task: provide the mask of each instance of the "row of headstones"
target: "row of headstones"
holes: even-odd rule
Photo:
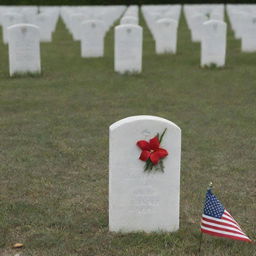
[[[191,38],[193,42],[200,42],[201,38],[202,30],[202,24],[207,21],[210,20],[215,20],[224,21],[224,18],[225,8],[224,4],[208,4],[210,5],[205,4],[202,4],[198,5],[184,5],[184,7],[183,8],[187,24],[191,32]]]
[[[9,55],[10,75],[17,73],[33,72],[40,73],[40,49],[39,51],[40,35],[39,28],[28,24],[12,25],[8,28],[9,38]],[[120,25],[115,28],[115,48],[114,67],[116,72],[123,73],[140,73],[142,69],[142,50],[143,30],[141,26],[130,24],[126,24],[124,25]],[[201,66],[213,64],[214,63],[218,66],[223,66],[225,62],[226,42],[226,24],[220,21],[209,21],[204,23],[205,32],[201,42]],[[87,45],[84,45],[82,41],[82,47],[87,55],[85,56],[97,56],[97,53],[103,55],[103,50],[104,40],[96,37],[96,35],[103,35],[102,31],[99,33],[89,33],[93,37],[86,36]],[[91,24],[98,25],[89,22],[86,24]],[[101,49],[101,54],[98,50]]]
[[[39,8],[35,6],[27,7],[6,7],[0,6],[0,21],[2,26],[3,36],[3,41],[6,45],[8,42],[8,27],[17,24],[32,24],[38,26],[40,30],[40,42],[52,42],[52,33],[55,31],[57,22],[59,17],[59,13],[60,9],[56,7],[49,7]]]
[[[81,56],[86,58],[97,57],[104,57],[104,42],[105,36],[107,31],[106,31],[104,23],[99,18],[84,21],[77,27],[80,27]],[[123,25],[132,25],[137,26],[139,18],[138,13],[138,6],[129,6],[125,11],[120,21],[121,26],[116,26],[115,31],[115,35],[118,37],[118,27],[122,28]],[[119,12],[116,12],[116,17],[112,23],[114,23],[120,16],[124,11],[123,7],[119,8]],[[121,57],[115,57],[115,67],[119,70],[118,66],[121,65],[119,61]],[[115,56],[118,56],[119,51],[115,51]],[[125,70],[125,72],[129,72],[131,70]],[[116,39],[114,40],[120,40]],[[141,68],[138,69],[141,70]]]
[[[205,66],[214,64],[220,67],[225,65],[226,51],[226,30],[227,32],[226,24],[223,22],[224,18],[224,5],[185,5],[184,8],[186,19],[191,32],[192,42],[202,42],[201,51],[201,66]],[[163,5],[161,6],[142,6],[142,10],[147,24],[152,34],[155,41],[156,54],[169,53],[176,53],[177,45],[177,29],[179,21],[181,6],[179,5]],[[138,6],[130,6],[126,11],[119,24],[132,24],[137,25],[138,23],[137,10]],[[251,29],[251,33],[243,33],[248,36],[244,36],[242,42],[242,49],[246,49],[252,51],[252,47],[256,47],[255,37],[256,37]],[[85,37],[86,44],[82,45],[90,45]],[[95,45],[92,42],[91,45]]]
[[[125,10],[123,6],[115,7],[117,15],[113,17],[113,13],[110,13],[112,17],[118,18],[123,12],[123,15],[120,21],[120,25],[115,27],[115,71],[122,73],[137,73],[141,72],[142,66],[142,33],[143,29],[138,25],[139,18],[138,13],[139,9],[138,6],[130,6]],[[107,29],[102,18],[102,11],[107,11],[106,9],[91,7],[78,8],[70,7],[61,9],[62,16],[66,25],[66,26],[73,36],[73,40],[81,40],[81,56],[86,58],[91,57],[102,57],[104,54],[104,40]],[[90,16],[84,13],[90,9]],[[116,20],[113,18],[112,23]]]
[[[115,28],[115,54],[115,70],[120,73],[127,72],[141,72],[142,46],[142,28],[136,24],[138,23],[138,6],[129,6],[127,9],[122,6],[116,6],[111,8],[99,7],[86,7],[77,9],[73,7],[69,8],[62,8],[62,16],[66,25],[66,26],[73,36],[73,40],[81,40],[81,56],[86,58],[97,57],[104,57],[104,41],[106,33],[111,25],[123,14],[122,18],[120,21],[120,25]],[[139,50],[136,49],[137,43],[133,43],[134,35],[136,38],[138,33],[141,35],[135,40],[140,42]],[[111,17],[111,21],[107,27],[104,17]],[[126,54],[124,49],[127,45],[131,46],[127,48],[129,52]],[[85,13],[90,10],[90,15]],[[137,27],[141,32],[136,32]],[[135,53],[130,54],[131,50]],[[135,44],[133,48],[131,45]],[[124,34],[125,38],[122,38]],[[121,32],[124,31],[128,33]]]
[[[209,66],[213,64],[217,66],[224,66],[226,54],[226,24],[220,20],[224,18],[224,5],[219,6],[213,5],[208,6],[206,5],[198,5],[189,6],[185,5],[184,9],[186,17],[192,36],[192,41],[197,41],[201,42],[201,66]],[[177,45],[177,31],[181,9],[179,5],[161,6],[163,7],[155,6],[142,6],[143,15],[155,41],[156,53],[160,54],[167,53],[176,53]],[[209,19],[207,22],[207,16],[208,15]],[[204,16],[204,20],[200,18]],[[202,14],[195,14],[200,12]],[[213,19],[214,16],[217,19]]]
[[[78,7],[61,7],[61,16],[69,32],[70,32],[74,41],[80,41],[81,45],[81,56],[86,58],[97,57],[102,57],[104,54],[104,42],[105,36],[108,31],[117,19],[119,19],[122,14],[126,8],[125,6],[110,6],[106,7],[102,6],[82,6]]]
[[[95,22],[101,21],[104,26],[104,34],[108,31],[117,19],[119,19],[122,14],[126,8],[126,6],[75,6],[77,7],[71,6],[69,7],[65,6],[61,8],[61,16],[68,30],[71,34],[74,41],[78,41],[82,39],[83,35],[84,28],[84,24],[89,21],[97,21]]]
[[[16,74],[33,73],[37,73],[37,74],[41,72],[40,49],[40,31],[39,27],[32,24],[17,24],[15,25],[8,26],[7,30],[9,39],[8,38],[9,46],[9,71],[11,76]],[[104,23],[100,20],[89,20],[84,24],[85,40],[82,40],[82,52],[85,56],[89,57],[102,56],[104,47],[104,36],[106,32],[106,28]],[[111,17],[110,25],[121,15],[124,9],[119,7],[119,8],[113,7],[115,8],[107,8],[108,14],[105,16]],[[65,16],[67,6],[61,9],[61,14]],[[95,7],[97,15],[99,10],[99,9]],[[100,10],[105,10],[104,13],[106,14],[105,8]],[[101,15],[103,14],[101,11]]]
[[[141,72],[142,66],[142,34],[143,30],[140,26],[131,24],[127,24],[123,25],[120,25],[115,28],[115,71],[122,73],[130,72],[131,73],[137,73]],[[215,64],[218,66],[223,66],[225,62],[226,44],[226,24],[220,21],[215,20],[211,20],[206,22],[202,25],[203,31],[201,39],[201,66]],[[100,47],[96,45],[100,45],[103,53],[104,41],[100,35],[97,40],[96,34],[103,35],[102,30],[101,33],[86,33],[85,40],[86,43],[84,47],[89,54],[93,53],[92,49],[96,49],[96,53]],[[21,49],[22,42],[19,40],[18,55],[20,56],[16,59],[22,60],[21,55],[25,59],[26,54],[29,55],[30,49],[31,41],[24,44],[24,50]],[[10,65],[10,71],[11,75],[17,72],[33,72],[30,68],[26,71],[26,67],[31,65],[28,63],[27,65],[23,65],[22,70],[13,69],[14,65],[11,60],[11,56],[13,55],[12,47],[9,47]],[[89,29],[95,30],[98,26],[94,20],[91,24],[88,20]],[[31,66],[34,68],[40,65],[34,65],[32,60]],[[28,62],[31,60],[31,56],[24,61]],[[92,35],[91,38],[87,35]],[[34,48],[39,48],[39,46]]]
[[[7,27],[8,34],[9,50],[9,71],[11,76],[16,74],[33,73],[39,74],[41,72],[40,49],[40,31],[39,27],[31,24],[18,24]],[[88,20],[85,24],[84,28],[85,36],[85,40],[82,41],[82,52],[84,52],[84,55],[88,57],[103,56],[104,41],[105,27],[102,21],[98,20]],[[114,22],[113,15],[114,10],[116,19],[121,13],[119,8],[118,13],[116,6],[113,10],[113,7],[108,15],[111,15],[112,22]],[[66,9],[65,8],[63,13],[61,10],[61,14],[65,13]],[[101,52],[100,54],[99,49]]]
[[[227,26],[224,20],[224,12],[225,10],[224,5],[185,5],[184,8],[185,18],[191,34],[191,38],[192,42],[201,42],[201,52],[200,63],[202,67],[205,66],[216,65],[217,67],[221,67],[225,65],[226,55]]]
[[[127,8],[120,21],[120,25],[128,24],[132,24],[137,25],[139,24],[139,7],[135,5],[132,5]]]
[[[160,54],[167,53],[176,53],[177,45],[177,31],[181,9],[181,5],[164,5],[162,6],[142,6],[143,15],[155,41],[155,45],[156,53]],[[201,66],[209,66],[213,64],[220,67],[225,65],[226,51],[226,36],[227,26],[220,19],[224,17],[224,8],[220,8],[219,6],[211,6],[211,8],[205,9],[204,12],[212,13],[212,16],[220,18],[217,20],[210,20],[204,23],[200,24],[201,59]],[[141,72],[142,66],[142,28],[138,26],[129,26],[119,26],[115,28],[115,71],[122,73],[129,72]],[[192,26],[191,30],[195,31],[197,28]],[[192,16],[192,25],[194,20],[194,16]],[[186,13],[190,13],[188,9]]]
[[[235,38],[237,39],[241,39],[241,48],[243,52],[255,52],[256,50],[256,5],[227,5],[227,13],[230,21],[231,27],[234,32]]]
[[[98,19],[94,19],[92,20],[88,20],[84,22],[82,22],[80,26],[81,40],[81,56],[86,58],[91,57],[103,57],[104,55],[104,42],[106,31],[104,28],[104,26],[103,22]],[[132,24],[137,25],[138,23],[139,18],[138,13],[139,9],[138,6],[129,6],[125,11],[120,21],[121,26],[122,25],[126,24],[127,25]],[[118,19],[120,15],[124,11],[123,7],[119,9],[119,15],[115,17]],[[116,19],[112,21],[115,22]],[[117,29],[118,25],[116,28]],[[119,59],[118,57],[117,60]]]
[[[203,33],[203,23],[207,21],[212,20],[224,21],[224,5],[195,5],[185,5],[184,8],[185,17],[187,22],[187,24],[191,32],[191,36],[192,42],[201,42],[202,37]]]
[[[158,5],[160,6],[152,5],[143,5],[141,9],[147,25],[152,35],[155,42],[155,50],[157,54],[171,53],[174,54],[176,53],[177,45],[177,32],[181,11],[181,5]]]
[[[129,6],[124,13],[120,21],[120,25],[115,27],[115,71],[122,73],[140,73],[142,69],[142,37],[143,29],[138,24],[139,17],[138,16],[138,6]],[[70,12],[69,19],[64,14],[64,21],[67,27],[73,34],[73,38],[81,41],[81,53],[82,57],[102,57],[104,54],[104,41],[106,30],[104,30],[103,22],[98,18],[84,21],[84,15],[81,9],[79,9],[81,13],[71,14],[74,9],[69,9],[65,8],[65,13]],[[171,13],[178,19],[180,15],[181,5],[178,5],[174,7],[170,5],[166,15],[170,17]],[[174,34],[169,35],[170,30],[166,30],[161,30],[161,36],[165,46],[170,42],[166,39],[166,35],[168,40]],[[75,24],[76,30],[67,24]],[[161,6],[163,12],[167,7]],[[74,36],[77,32],[79,36]],[[175,49],[176,47],[176,39],[175,42]],[[167,52],[165,50],[161,52]],[[87,11],[88,7],[86,7]],[[159,42],[158,47],[159,49]]]
[[[233,31],[236,39],[241,39],[241,48],[242,52],[256,52],[256,5],[227,5],[226,8],[227,12],[231,25]],[[224,17],[225,5],[206,5],[184,5],[184,11],[187,23],[189,28],[191,32],[191,38],[193,42],[201,42],[205,32],[204,23],[210,20],[220,21],[224,22]]]
[[[188,25],[191,31],[192,41],[197,42],[201,42],[201,66],[209,66],[213,64],[219,67],[221,67],[225,65],[226,54],[227,24],[221,20],[224,20],[224,5],[185,5],[184,8]],[[173,6],[142,6],[142,11],[146,21],[155,40],[156,50],[157,53],[176,53],[177,43],[177,29],[180,13],[179,5]],[[128,25],[129,21],[124,25],[120,25],[115,28],[115,71],[122,73],[129,72],[134,72],[138,73],[141,72],[142,66],[142,29],[139,25]],[[131,18],[131,24],[136,20]]]

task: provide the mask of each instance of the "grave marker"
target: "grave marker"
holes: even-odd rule
[[[156,52],[157,54],[170,53],[176,53],[177,45],[177,21],[171,19],[165,18],[157,21],[157,27],[155,40],[156,44]]]
[[[81,53],[82,57],[102,57],[104,54],[104,38],[106,29],[104,24],[105,23],[99,20],[89,20],[84,22],[83,22],[81,26]]]
[[[133,116],[121,120],[115,123],[110,126],[109,169],[109,227],[110,231],[120,232],[132,232],[136,231],[155,232],[160,231],[173,232],[179,230],[179,205],[180,183],[180,165],[181,143],[181,131],[179,127],[173,123],[163,118],[152,116]],[[148,141],[156,136],[157,133],[161,134],[165,131],[160,147],[168,151],[168,155],[162,159],[163,173],[159,163],[153,166],[153,169],[149,171],[144,171],[145,162],[139,159],[142,150],[136,144],[139,140],[144,140]]]
[[[201,45],[201,66],[211,66],[209,65],[214,64],[218,67],[225,66],[226,50],[226,32],[227,28],[226,23],[216,20],[211,20],[206,22],[203,25],[203,29]]]
[[[114,59],[115,71],[121,73],[140,73],[142,69],[142,42],[143,38],[142,37],[143,31],[142,27],[137,25],[127,24],[125,25],[120,25],[115,28],[115,55]]]
[[[9,66],[10,76],[13,76],[14,74],[35,73],[41,73],[40,52],[40,34],[38,26],[27,24],[18,24],[8,27],[9,47]]]

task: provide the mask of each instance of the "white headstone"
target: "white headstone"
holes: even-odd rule
[[[125,25],[120,25],[115,28],[115,57],[114,59],[115,71],[121,73],[140,73],[142,69],[142,47],[143,31],[142,27],[137,25],[127,24]]]
[[[120,24],[124,25],[122,24],[131,24],[138,25],[138,19],[136,17],[130,16],[125,16],[121,19]]]
[[[210,20],[216,20],[223,21],[223,16],[221,14],[217,13],[211,13],[210,16]]]
[[[21,12],[25,15],[27,16],[32,15],[36,15],[38,12],[38,7],[36,6],[25,6],[21,7]]]
[[[71,23],[71,27],[73,39],[75,41],[77,41],[81,39],[80,33],[81,29],[81,25],[82,23],[85,19],[85,15],[81,13],[75,13],[70,16]]]
[[[81,53],[82,57],[102,57],[104,54],[104,46],[105,26],[103,22],[99,20],[89,20],[84,22],[83,22],[81,26]]]
[[[149,16],[149,21],[148,25],[152,34],[152,35],[154,39],[155,40],[156,40],[157,28],[157,21],[163,17],[158,13],[150,13]]]
[[[41,73],[40,52],[40,35],[38,26],[27,24],[18,24],[8,27],[9,47],[9,64],[10,76],[13,76],[14,74],[35,73]]]
[[[23,12],[23,16],[22,21],[21,23],[25,23],[32,24],[36,25],[36,20],[37,14],[32,14],[26,13],[25,15]]]
[[[156,52],[157,54],[170,53],[176,53],[177,45],[177,21],[171,19],[165,18],[157,21],[157,26],[155,42],[156,42]]]
[[[167,18],[172,19],[178,21],[179,19],[179,17],[180,13],[179,15],[180,11],[178,10],[171,10],[173,11],[168,11],[164,13],[164,18]]]
[[[202,37],[203,29],[203,23],[207,21],[207,17],[205,15],[201,14],[196,14],[191,17],[191,30],[192,42],[200,42]]]
[[[154,232],[161,231],[172,232],[179,230],[179,205],[180,183],[180,166],[181,144],[181,131],[179,127],[170,121],[165,119],[153,116],[133,116],[121,120],[115,123],[110,126],[109,169],[109,227],[110,231],[132,232],[137,231]],[[159,164],[155,165],[151,172],[145,172],[144,167],[145,163],[139,157],[142,151],[136,144],[138,140],[144,140],[148,141],[157,135],[162,133],[166,128],[166,131],[161,143],[160,147],[168,151],[168,156],[163,159],[164,172],[160,171]]]
[[[201,43],[201,66],[208,66],[212,64],[214,64],[218,67],[224,66],[225,64],[226,52],[226,33],[227,27],[225,22],[214,20],[210,20],[212,21],[208,21],[203,24],[203,31]]]
[[[52,40],[52,36],[53,24],[50,15],[44,13],[40,13],[36,18],[36,24],[39,28],[40,32],[40,41],[43,42],[51,42]]]
[[[235,38],[237,39],[241,39],[242,37],[243,32],[244,34],[244,29],[246,25],[248,20],[248,16],[250,16],[250,14],[246,12],[242,11],[236,11],[238,12],[233,12],[234,18],[235,16],[234,22],[235,20],[234,26],[235,24]]]
[[[244,27],[243,32],[241,40],[241,46],[242,52],[255,52],[256,50],[256,17],[255,15]]]

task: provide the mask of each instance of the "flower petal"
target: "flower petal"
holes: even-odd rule
[[[150,150],[150,147],[148,142],[144,140],[141,140],[137,142],[137,146],[141,149],[144,150]]]
[[[150,152],[146,150],[143,150],[141,153],[140,157],[138,158],[143,161],[147,161],[150,156]]]
[[[154,151],[156,152],[150,154],[150,159],[153,164],[154,165],[155,165],[159,162],[160,158],[158,151]]]
[[[159,156],[161,159],[166,157],[168,155],[168,151],[162,148],[160,148],[155,152],[158,152]]]
[[[149,145],[151,150],[157,150],[159,148],[160,144],[159,140],[157,136],[156,136],[149,141]]]

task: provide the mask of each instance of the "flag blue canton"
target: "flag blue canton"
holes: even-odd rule
[[[204,209],[204,214],[212,217],[221,219],[222,216],[225,210],[224,206],[223,206],[220,202],[211,192],[211,190],[208,190],[206,195],[206,199]]]

